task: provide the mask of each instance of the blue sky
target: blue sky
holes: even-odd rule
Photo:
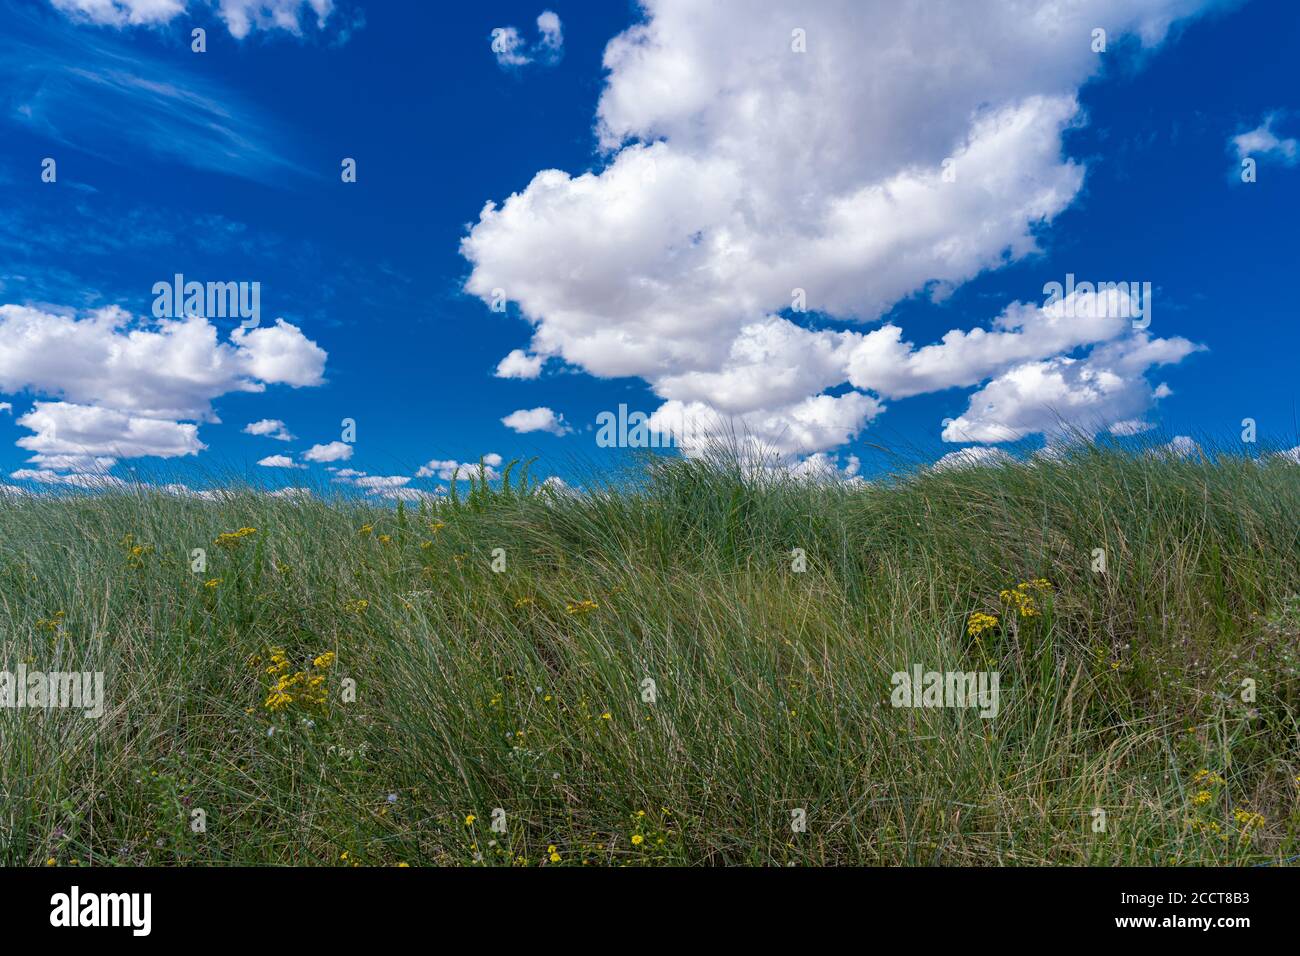
[[[1285,449],[1299,444],[1294,370],[1300,327],[1288,290],[1297,254],[1300,20],[1285,2],[1093,1],[1066,20],[1038,20],[975,3],[903,18],[894,3],[733,4],[506,3],[449,5],[281,0],[0,0],[0,402],[0,482],[32,490],[82,484],[87,473],[163,475],[198,489],[231,474],[277,487],[329,482],[380,496],[437,490],[460,462],[539,455],[541,472],[569,479],[628,454],[596,445],[596,415],[624,404],[676,427],[688,451],[724,418],[788,463],[869,475],[887,462],[881,446],[934,459],[965,447],[1023,450],[1059,441],[1060,420],[1126,435],[1238,437],[1243,417],[1256,419],[1261,442]],[[154,285],[180,272],[189,280],[260,283],[260,324],[200,316],[182,331],[153,319]],[[1150,326],[1138,332],[1094,312],[1054,318],[1044,311],[1044,285],[1076,279],[1151,283]],[[281,438],[244,431],[253,422],[282,422]],[[193,29],[206,30],[206,53],[191,52]],[[340,163],[356,159],[356,182],[342,182]],[[340,442],[342,419],[355,420],[355,441]],[[1242,182],[1241,159],[1254,160],[1255,182]],[[807,311],[791,309],[794,288],[805,289]]]

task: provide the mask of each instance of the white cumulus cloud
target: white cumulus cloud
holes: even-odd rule
[[[517,410],[502,418],[500,422],[518,433],[542,431],[559,436],[569,434],[572,430],[562,417],[547,407]]]
[[[324,444],[317,444],[308,449],[302,456],[304,460],[312,462],[322,462],[345,461],[351,459],[353,452],[352,444],[337,440]]]
[[[494,375],[501,378],[534,379],[538,377],[545,361],[543,357],[530,355],[520,349],[514,349],[499,362]]]
[[[455,460],[442,460],[434,459],[419,468],[416,477],[436,477],[445,481],[455,480],[464,481],[471,477],[478,478],[480,471],[480,462],[462,462]],[[494,480],[500,477],[498,469],[503,462],[502,456],[494,452],[482,456],[483,473],[487,479]]]
[[[554,356],[599,377],[642,377],[664,402],[651,421],[694,428],[708,417],[740,420],[746,433],[787,453],[814,454],[851,439],[885,410],[882,400],[995,382],[1018,368],[1028,377],[1037,363],[1089,362],[1071,351],[1116,342],[1140,351],[1128,321],[1099,314],[1067,317],[1050,307],[1012,303],[985,329],[953,329],[937,342],[913,345],[893,322],[870,331],[814,331],[778,313],[803,308],[847,320],[875,322],[897,302],[919,292],[937,299],[979,274],[1037,251],[1036,232],[1076,200],[1085,170],[1062,155],[1062,134],[1083,121],[1076,92],[1101,66],[1089,43],[1095,25],[1157,46],[1175,21],[1213,5],[1213,0],[1087,0],[1035,9],[993,0],[934,6],[818,0],[791,5],[745,1],[644,0],[644,21],[614,38],[605,49],[606,82],[595,115],[602,163],[580,175],[548,168],[501,202],[487,202],[461,244],[472,269],[465,289],[486,301],[503,288],[535,331],[530,346],[503,359],[497,374],[521,377]],[[1064,400],[1083,369],[1050,366],[1064,385],[1045,396],[1096,414],[1137,418],[1156,397],[1130,361],[1121,401]],[[1045,422],[1003,399],[1015,421],[987,422],[984,405],[965,416],[982,435],[1019,433]],[[805,30],[806,53],[790,48],[793,29]]]
[[[971,395],[966,412],[946,425],[942,433],[945,441],[1001,442],[1017,440],[1029,434],[1056,436],[1075,428],[1096,430],[1119,423],[1130,423],[1153,404],[1157,396],[1144,374],[1150,367],[1176,363],[1202,347],[1182,338],[1160,339],[1141,332],[1095,347],[1084,359],[1062,356],[1016,365]]]
[[[33,460],[43,463],[59,463],[63,456],[73,456],[77,461],[93,456],[113,459],[151,456],[169,458],[193,455],[208,447],[198,440],[198,425],[141,416],[114,409],[64,402],[45,402],[37,401],[30,412],[17,419],[17,424],[35,433],[18,439],[17,446],[38,453]]]
[[[282,441],[292,441],[296,437],[291,434],[283,421],[276,419],[263,419],[244,426],[243,433],[270,438]]]
[[[198,423],[218,421],[212,402],[230,392],[262,393],[269,385],[310,386],[322,384],[326,353],[294,326],[280,319],[274,327],[231,331],[227,341],[220,341],[218,329],[205,319],[139,320],[117,307],[98,309],[81,316],[68,311],[51,311],[16,305],[0,305],[0,392],[27,391],[44,397],[16,422],[34,433],[20,438],[16,444],[37,454],[30,460],[50,469],[67,456],[83,460],[87,458],[176,457],[196,454],[206,447],[198,438]]]

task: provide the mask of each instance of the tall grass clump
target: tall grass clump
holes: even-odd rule
[[[454,499],[398,505],[231,489],[201,499],[143,489],[0,500],[0,670],[104,672],[107,705],[99,720],[66,709],[0,709],[0,863],[369,865],[850,864],[1176,865],[1274,863],[1299,853],[1300,468],[1279,457],[1253,461],[1221,454],[1187,459],[1083,445],[1053,458],[938,470],[860,485],[748,469],[734,459],[648,458],[615,480],[567,493],[517,477],[458,490]],[[893,707],[892,674],[921,670],[999,673],[997,716],[962,707]]]

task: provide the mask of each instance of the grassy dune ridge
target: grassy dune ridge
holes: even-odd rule
[[[209,501],[138,491],[0,500],[0,669],[105,671],[107,707],[99,721],[69,710],[0,710],[0,863],[9,864],[688,864],[1236,864],[1277,862],[1299,853],[1300,468],[1281,460],[1177,459],[1086,446],[1059,460],[921,472],[905,480],[854,486],[771,475],[755,480],[727,461],[646,461],[616,484],[573,495],[497,483],[443,506],[392,507],[230,490]],[[995,719],[971,709],[891,707],[891,674],[919,665],[928,670],[997,670],[1002,694]],[[1038,579],[1024,614],[999,593]],[[976,612],[999,618],[975,641],[967,627]],[[206,570],[190,569],[194,548],[206,549]],[[806,552],[807,571],[794,572],[794,548]],[[1096,548],[1105,549],[1106,573],[1092,570]],[[492,571],[494,548],[504,549],[505,571]]]

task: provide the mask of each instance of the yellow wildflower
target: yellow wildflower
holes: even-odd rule
[[[1005,589],[1001,591],[999,596],[1003,603],[1011,606],[1019,616],[1027,618],[1036,616],[1040,613],[1034,598],[1029,592],[1031,587],[1035,587],[1034,582],[1025,582],[1017,585],[1014,589]],[[1039,586],[1037,590],[1045,590]]]
[[[1234,820],[1248,831],[1252,828],[1263,825],[1266,821],[1264,817],[1258,813],[1244,809],[1239,808],[1234,811]]]
[[[215,539],[215,543],[219,546],[232,549],[238,546],[244,538],[256,533],[256,529],[251,527],[242,527],[234,532],[222,533]]]

